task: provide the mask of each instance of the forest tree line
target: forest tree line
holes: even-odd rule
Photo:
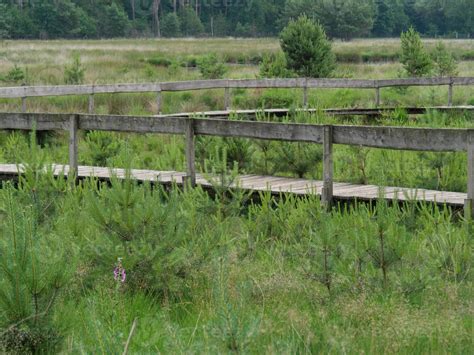
[[[289,21],[303,14],[320,22],[330,37],[346,40],[357,37],[398,37],[401,32],[412,26],[423,35],[433,37],[444,36],[454,38],[471,38],[474,34],[474,0],[0,0],[0,39],[38,38],[43,39],[66,38],[158,37],[222,37],[226,36],[249,37],[276,36]]]

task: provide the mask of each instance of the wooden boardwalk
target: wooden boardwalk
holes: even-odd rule
[[[395,187],[382,187],[371,185],[361,185],[335,182],[333,186],[334,196],[337,200],[356,200],[365,201],[377,199],[382,192],[386,199],[404,201],[423,201],[440,204],[444,204],[455,207],[462,207],[467,197],[466,193],[451,192]],[[237,186],[245,190],[260,191],[270,191],[275,194],[283,193],[291,193],[299,195],[315,194],[321,196],[323,181],[271,176],[249,175],[240,175],[237,179]],[[132,169],[131,176],[139,182],[152,182],[164,184],[176,183],[181,186],[186,173],[174,171],[161,171]],[[95,177],[102,180],[108,180],[113,176],[123,180],[126,176],[126,169],[85,166],[78,166],[78,178]],[[18,176],[23,167],[12,164],[0,164],[0,174],[3,179],[12,179]],[[61,176],[67,174],[69,169],[69,165],[53,165],[53,172],[55,176]],[[196,174],[196,183],[205,187],[213,186],[202,174]]]

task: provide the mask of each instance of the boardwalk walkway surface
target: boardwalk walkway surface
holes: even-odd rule
[[[237,179],[239,187],[246,190],[261,191],[271,191],[276,194],[284,192],[300,195],[314,194],[321,195],[323,181],[271,176],[249,175],[240,175]],[[455,207],[462,207],[468,194],[464,193],[395,187],[383,187],[384,198],[391,200],[396,199],[400,201],[413,200],[430,202],[449,205]],[[359,200],[364,201],[376,199],[380,196],[381,188],[373,185],[361,185],[335,182],[333,186],[334,190],[334,197],[339,200]],[[183,185],[183,179],[187,174],[183,172],[169,171],[141,170],[133,169],[130,174],[134,179],[141,182],[145,181],[166,184],[175,183],[179,185]],[[106,181],[113,176],[123,180],[126,176],[126,169],[85,166],[78,166],[78,176],[82,178],[95,177]],[[18,176],[22,168],[14,164],[0,164],[0,174],[3,179],[10,179]],[[66,175],[69,169],[68,165],[53,165],[53,173],[57,176]],[[196,174],[196,183],[205,187],[213,186],[202,174]]]

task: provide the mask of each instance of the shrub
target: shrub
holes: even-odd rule
[[[200,58],[197,63],[200,71],[202,75],[205,79],[218,79],[223,77],[227,73],[227,69],[224,64],[219,61],[218,57],[214,54],[210,54]]]
[[[283,30],[280,35],[280,41],[282,49],[285,54],[288,68],[295,71],[298,75],[302,76],[319,78],[330,76],[335,68],[335,56],[331,49],[331,45],[322,26],[305,16],[301,16],[295,21],[291,21]]]
[[[276,77],[285,78],[294,76],[294,74],[291,70],[287,69],[287,62],[285,57],[282,53],[273,54],[265,55],[262,62],[260,66],[259,77],[264,78],[274,78]]]
[[[65,84],[69,84],[74,85],[82,84],[84,81],[85,72],[85,68],[82,66],[79,55],[76,54],[73,56],[73,60],[71,64],[66,66],[64,70],[64,78]]]
[[[438,42],[437,46],[432,54],[432,58],[434,66],[434,70],[437,76],[455,76],[458,74],[456,61],[451,53],[447,50],[445,45],[441,42]]]
[[[429,74],[432,68],[432,62],[430,57],[425,50],[419,35],[412,26],[409,30],[401,34],[401,43],[402,47],[401,62],[408,75],[415,77],[420,77]]]
[[[109,132],[99,131],[91,131],[87,136],[85,140],[87,145],[86,157],[86,161],[90,164],[98,166],[107,166],[108,160],[112,158],[118,154],[121,147],[120,142],[113,133]]]
[[[11,82],[15,82],[15,83],[24,81],[26,78],[26,70],[25,70],[21,68],[16,65],[14,65],[14,66],[6,75],[4,80],[7,81]]]
[[[170,60],[166,58],[160,57],[156,57],[154,58],[150,58],[145,61],[148,63],[157,66],[169,67],[173,62]]]
[[[295,94],[291,92],[280,90],[270,90],[272,89],[263,91],[261,95],[256,99],[257,107],[270,108],[288,108],[296,106]]]

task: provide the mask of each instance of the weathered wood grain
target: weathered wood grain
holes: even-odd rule
[[[88,98],[88,113],[90,114],[94,114],[95,108],[94,94],[90,94]]]
[[[186,119],[185,127],[186,155],[187,177],[189,178],[189,182],[192,187],[194,187],[196,183],[195,155],[195,141],[194,120],[191,118]]]
[[[322,126],[305,124],[290,124],[243,121],[237,121],[210,119],[195,119],[195,132],[199,135],[208,135],[228,137],[253,138],[268,140],[294,141],[322,143],[322,134],[323,130]]]
[[[334,198],[340,200],[354,199],[364,201],[377,199],[380,195],[387,200],[410,201],[423,201],[440,204],[444,204],[456,207],[462,207],[468,195],[464,193],[437,191],[421,189],[414,189],[398,187],[380,187],[372,185],[360,185],[344,183],[334,183]],[[234,185],[246,190],[269,191],[274,194],[287,193],[302,195],[321,195],[321,189],[324,181],[298,179],[270,176],[247,175],[244,177],[237,177],[238,183]],[[143,182],[147,181],[166,184],[175,183],[179,185],[183,185],[187,173],[172,171],[159,171],[134,169],[128,172],[124,169],[84,166],[78,166],[78,177],[83,178],[95,177],[104,180],[108,180],[112,178],[124,179],[128,176]],[[23,172],[25,168],[12,164],[0,164],[0,175],[4,178],[11,178]],[[55,176],[66,176],[69,170],[69,166],[56,164],[52,170]],[[196,174],[196,181],[205,187],[213,187],[203,174]]]
[[[69,130],[69,122],[70,114],[44,114],[22,113],[0,113],[0,129],[7,129],[30,130],[34,129],[39,130]]]
[[[453,84],[451,83],[448,87],[448,106],[450,107],[452,106],[453,94]]]
[[[361,146],[392,149],[427,151],[465,151],[466,147],[467,130],[463,129],[441,129],[419,128],[391,127],[361,126],[343,126],[335,125],[333,134],[334,143]]]
[[[373,88],[403,86],[423,86],[456,85],[474,85],[474,77],[448,77],[444,78],[413,78],[381,80],[339,79],[321,79],[305,78],[275,79],[235,79],[201,80],[173,82],[94,85],[74,85],[6,87],[0,88],[0,98],[17,98],[51,96],[82,95],[113,93],[135,93],[169,91],[184,91],[208,89],[243,88],[251,89],[264,88],[362,88],[368,89]]]
[[[442,129],[374,126],[355,126],[333,125],[333,143],[391,149],[427,151],[466,151],[467,129]],[[322,144],[324,126],[320,125],[289,123],[277,123],[212,119],[194,119],[194,129],[196,135],[205,135],[287,141],[312,142]],[[186,117],[160,116],[152,117],[146,116],[90,115],[78,115],[80,129],[146,133],[185,134]],[[0,113],[0,129],[20,129],[55,130],[68,130],[69,115],[61,114],[42,114]]]
[[[22,97],[21,100],[21,111],[22,113],[26,113],[27,111],[27,99],[26,97]]]
[[[470,219],[474,219],[474,130],[468,130],[466,146],[467,152],[467,158],[468,162],[467,167],[467,197],[465,203],[465,217]]]
[[[184,132],[185,118],[176,119],[169,117],[132,116],[102,115],[80,115],[80,128],[86,130],[99,130],[124,132],[147,133],[183,134]]]
[[[69,121],[69,174],[73,177],[77,177],[78,163],[78,127],[79,119],[77,115],[71,115]]]
[[[226,110],[230,110],[231,103],[230,88],[228,87],[225,88],[224,99],[224,109]]]
[[[323,127],[323,133],[323,187],[321,200],[328,208],[332,205],[333,199],[333,169],[334,171],[333,162],[333,126],[328,125]]]

